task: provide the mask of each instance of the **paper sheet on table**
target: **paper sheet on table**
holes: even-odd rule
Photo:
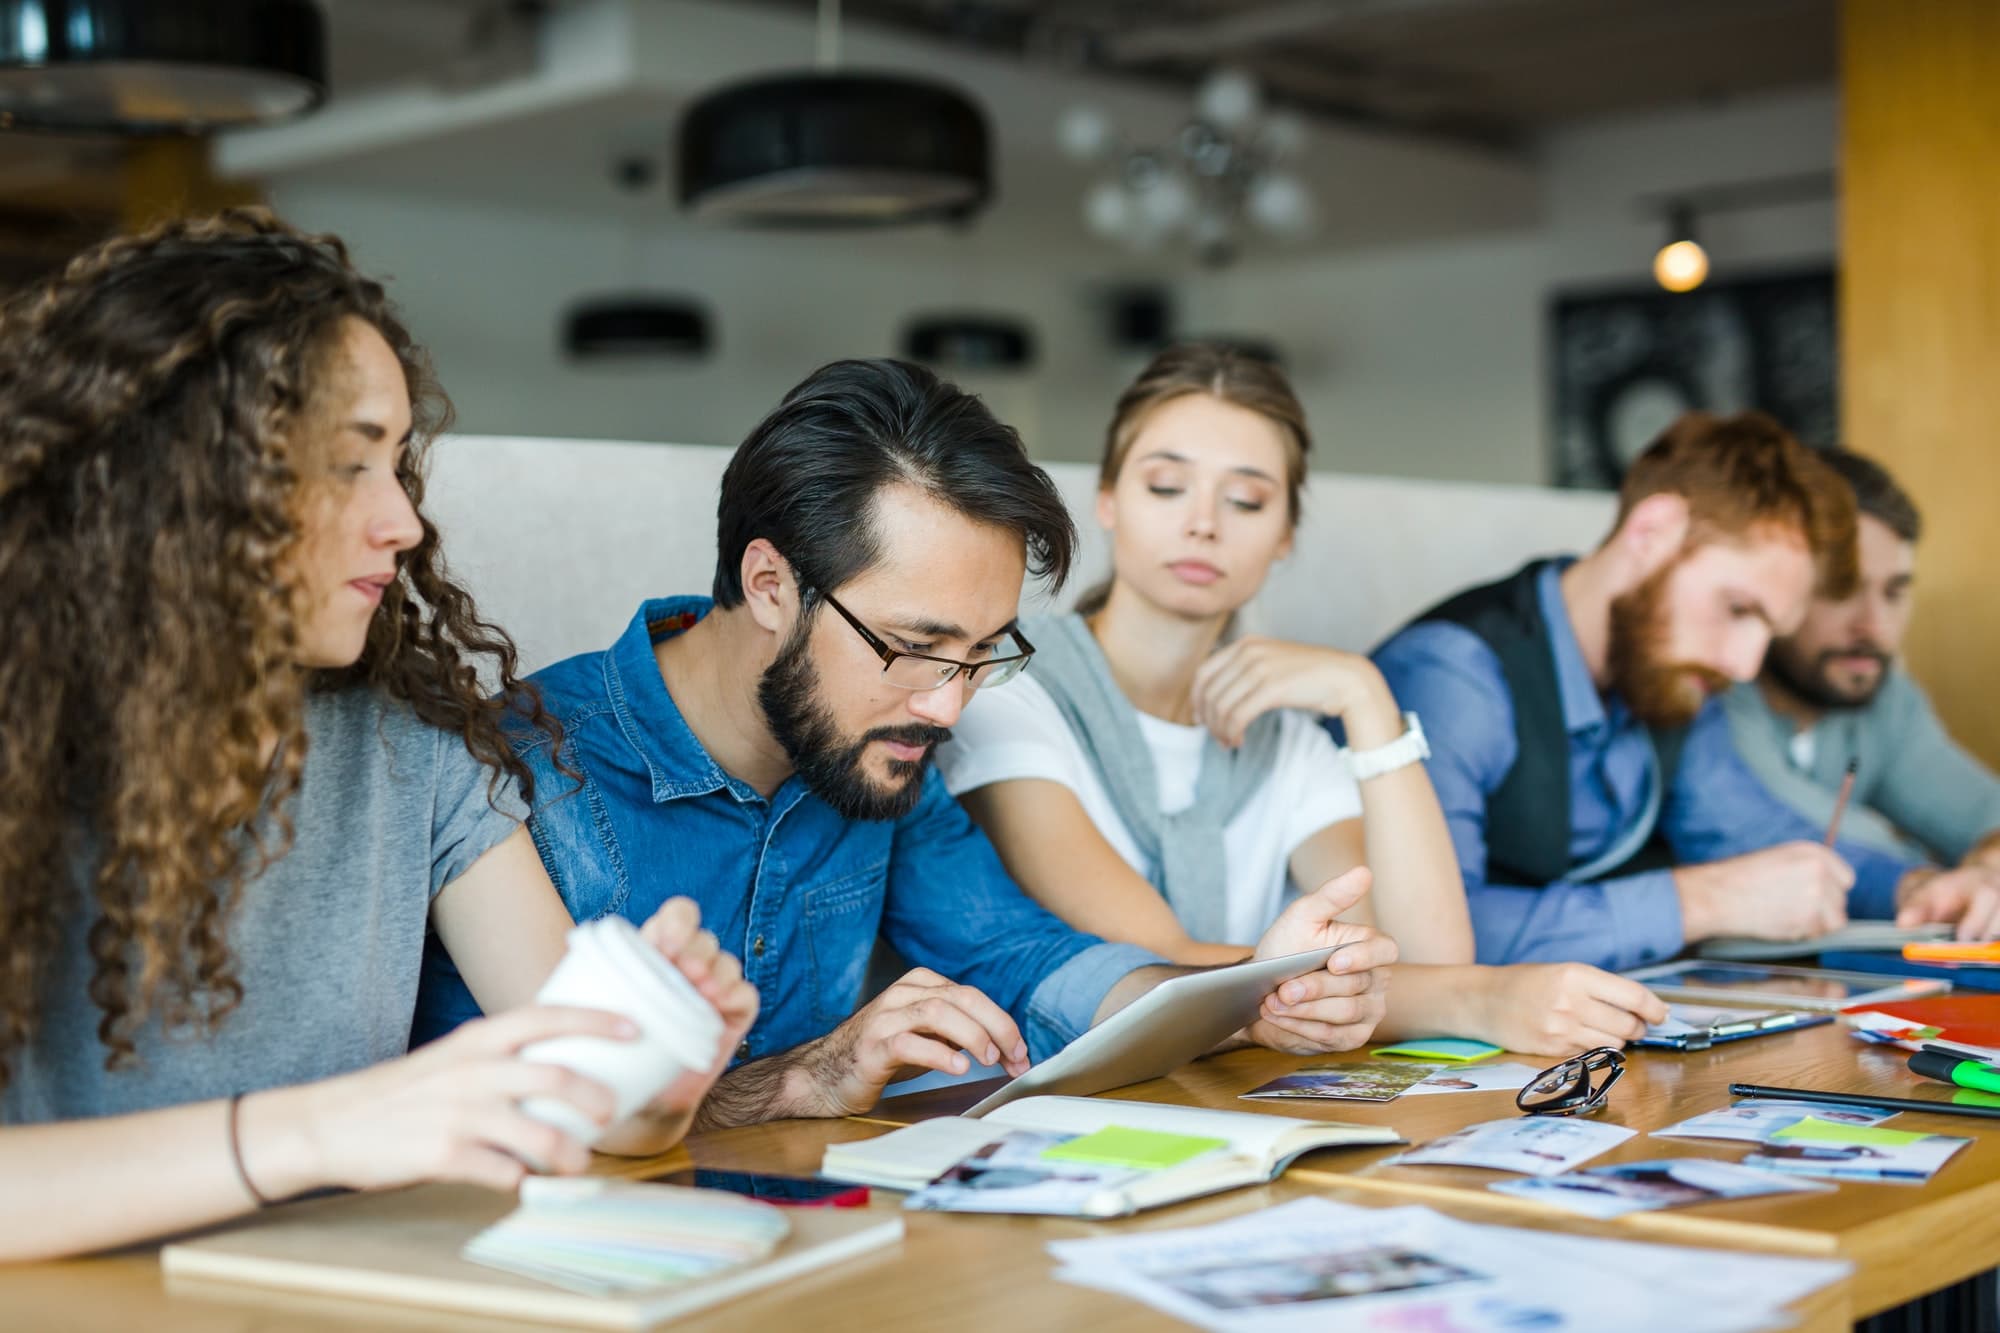
[[[1704,1113],[1674,1125],[1649,1132],[1655,1137],[1703,1138],[1747,1142],[1763,1142],[1776,1133],[1809,1118],[1853,1126],[1872,1126],[1892,1117],[1896,1112],[1859,1107],[1831,1107],[1824,1104],[1773,1099],[1745,1099],[1726,1109]]]
[[[1710,1159],[1689,1158],[1617,1163],[1554,1176],[1495,1182],[1488,1187],[1497,1192],[1600,1219],[1639,1212],[1787,1193],[1830,1190],[1832,1186]]]
[[[1129,1296],[1191,1323],[1223,1333],[1318,1333],[1327,1328],[1421,1329],[1438,1333],[1514,1333],[1529,1328],[1548,1333],[1617,1328],[1622,1333],[1735,1333],[1783,1322],[1777,1311],[1849,1271],[1843,1262],[1750,1256],[1463,1223],[1420,1207],[1371,1209],[1306,1198],[1211,1226],[1050,1244],[1063,1280]]]
[[[1381,1165],[1455,1165],[1543,1176],[1565,1171],[1634,1136],[1637,1131],[1621,1126],[1568,1117],[1524,1117],[1486,1122],[1451,1133],[1386,1161]]]
[[[1444,1069],[1406,1090],[1404,1096],[1429,1095],[1448,1093],[1498,1091],[1517,1092],[1531,1082],[1540,1071],[1529,1066],[1515,1063],[1503,1063],[1495,1065],[1480,1065]]]

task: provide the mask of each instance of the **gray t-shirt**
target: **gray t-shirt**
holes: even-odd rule
[[[44,1012],[33,1043],[10,1058],[11,1079],[0,1099],[0,1123],[31,1123],[134,1112],[334,1076],[402,1055],[407,1049],[431,897],[512,832],[527,813],[510,783],[503,784],[498,811],[489,802],[489,770],[469,754],[461,739],[420,722],[406,707],[364,687],[310,697],[306,711],[307,751],[300,789],[290,806],[297,836],[287,854],[244,888],[228,931],[232,958],[245,997],[212,1036],[164,1032],[156,1015],[134,1034],[139,1064],[110,1072],[96,1032],[101,1014],[88,997],[87,913],[78,913],[46,980]]]
[[[1872,701],[1861,707],[1828,710],[1813,729],[1809,762],[1802,767],[1794,761],[1794,723],[1774,710],[1755,682],[1738,685],[1723,698],[1737,752],[1770,792],[1808,819],[1823,826],[1830,817],[1850,759],[1857,764],[1853,803],[1844,816],[1841,837],[1915,860],[1933,859],[1955,866],[1978,841],[2000,828],[2000,777],[1951,739],[1920,686],[1900,666],[1892,668]]]

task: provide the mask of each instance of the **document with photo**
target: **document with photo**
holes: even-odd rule
[[[1832,1187],[1712,1159],[1666,1159],[1612,1164],[1557,1176],[1492,1183],[1491,1190],[1596,1218],[1612,1218],[1628,1213],[1787,1193],[1823,1191]]]
[[[1651,1132],[1652,1136],[1713,1139],[1758,1143],[1809,1118],[1862,1127],[1877,1125],[1893,1116],[1895,1112],[1857,1106],[1843,1107],[1774,1099],[1745,1099],[1728,1108],[1699,1115],[1674,1125]]]
[[[1543,1176],[1564,1172],[1634,1136],[1634,1129],[1577,1118],[1525,1116],[1479,1124],[1447,1135],[1390,1159],[1385,1165],[1455,1165]]]
[[[1244,1099],[1388,1101],[1427,1078],[1450,1066],[1440,1062],[1393,1060],[1368,1060],[1341,1064],[1308,1066],[1266,1083],[1243,1095]]]
[[[1747,1166],[1828,1178],[1908,1183],[1926,1182],[1955,1154],[1971,1142],[1968,1138],[1834,1123],[1810,1117],[1770,1137],[1743,1164]]]
[[[1477,1065],[1446,1068],[1408,1089],[1405,1095],[1412,1096],[1447,1093],[1501,1091],[1515,1093],[1532,1081],[1540,1071],[1527,1065],[1511,1063]]]
[[[1128,1297],[1214,1333],[1320,1333],[1328,1328],[1468,1333],[1600,1333],[1741,1333],[1783,1322],[1782,1307],[1849,1271],[1846,1263],[1700,1251],[1461,1222],[1421,1207],[1365,1208],[1311,1197],[1199,1228],[1051,1242],[1061,1280]]]
[[[1029,1131],[1013,1131],[979,1149],[906,1198],[904,1207],[914,1210],[1062,1215],[1091,1215],[1103,1210],[1102,1200],[1115,1196],[1120,1187],[1139,1178],[1144,1172],[1134,1168],[1045,1158],[1045,1152],[1080,1136]]]

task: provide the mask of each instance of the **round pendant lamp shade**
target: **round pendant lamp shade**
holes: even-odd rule
[[[0,126],[51,130],[141,133],[198,132],[297,115],[316,107],[326,95],[326,39],[322,14],[312,0],[0,0]]]
[[[853,73],[808,73],[765,78],[730,86],[693,104],[679,128],[680,198],[696,216],[749,224],[841,226],[883,225],[969,218],[987,202],[992,191],[990,132],[980,107],[944,85],[892,75]]]
[[[712,345],[708,312],[699,304],[680,299],[625,296],[582,301],[567,313],[563,327],[563,350],[574,359],[598,359],[649,356],[699,357],[705,355]]]
[[[904,329],[903,350],[909,359],[953,370],[1019,370],[1031,367],[1035,358],[1035,341],[1032,329],[1024,323],[1000,316],[942,315],[914,318]]]

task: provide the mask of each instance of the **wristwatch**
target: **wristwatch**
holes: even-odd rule
[[[1347,760],[1352,777],[1359,782],[1397,770],[1429,757],[1430,751],[1419,717],[1415,712],[1405,712],[1403,716],[1406,727],[1404,734],[1389,743],[1366,750],[1346,750]]]

